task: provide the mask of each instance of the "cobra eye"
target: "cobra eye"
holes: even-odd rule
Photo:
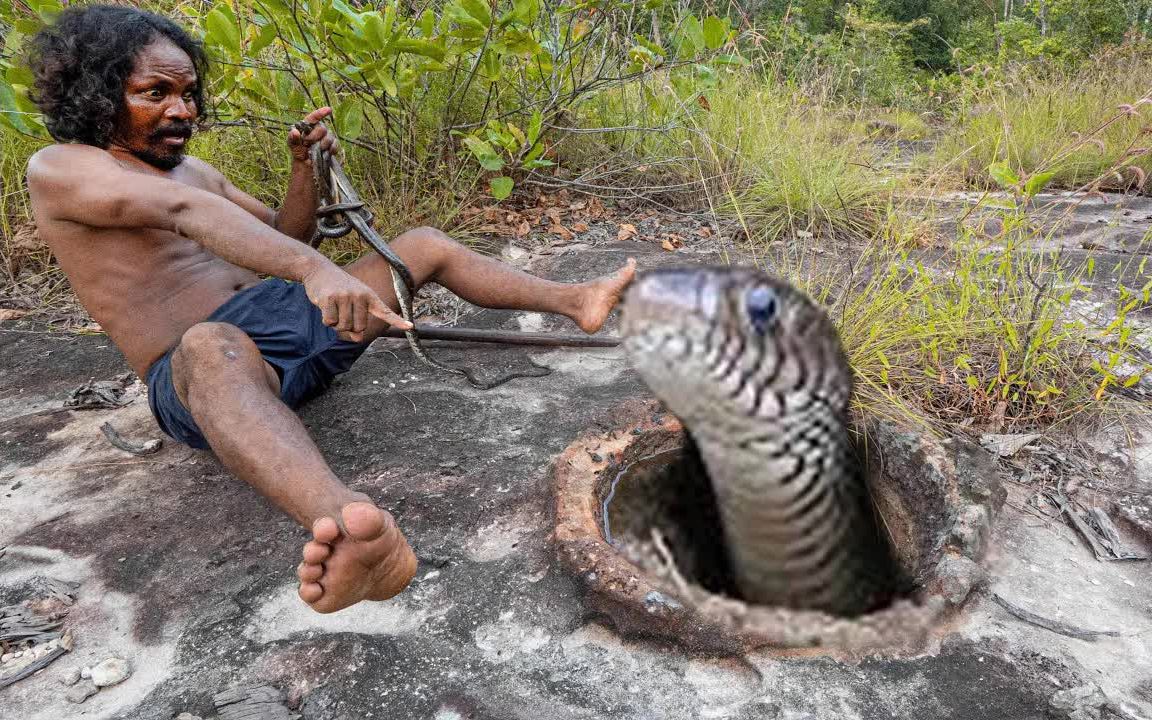
[[[772,289],[765,286],[757,286],[748,290],[745,295],[745,304],[748,318],[755,331],[763,336],[776,316],[778,302],[776,293]]]

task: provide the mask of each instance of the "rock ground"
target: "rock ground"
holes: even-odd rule
[[[555,565],[549,546],[548,465],[573,439],[591,427],[610,427],[620,403],[648,394],[617,349],[530,351],[533,358],[556,369],[550,378],[517,380],[485,393],[419,363],[400,341],[381,341],[329,392],[301,412],[339,476],[395,513],[422,561],[413,587],[390,602],[363,604],[328,617],[313,613],[296,599],[293,572],[305,534],[226,473],[210,455],[168,442],[158,454],[140,458],[112,449],[98,429],[106,420],[135,442],[159,436],[143,399],[119,410],[55,411],[72,386],[124,372],[124,364],[106,339],[0,328],[3,375],[0,385],[0,539],[0,596],[11,603],[37,575],[78,582],[77,602],[69,616],[76,649],[42,672],[3,691],[4,716],[41,720],[76,717],[167,720],[183,712],[212,718],[214,693],[239,685],[273,685],[307,720],[585,718],[877,719],[930,717],[963,720],[1152,717],[1152,568],[1149,563],[1098,563],[1068,527],[1027,511],[1027,489],[1015,487],[994,539],[991,590],[1039,614],[1093,629],[1118,629],[1122,634],[1088,643],[1021,622],[982,595],[942,634],[937,648],[924,656],[847,665],[823,658],[779,658],[766,652],[741,658],[692,657],[651,644],[622,640],[584,609],[578,584]],[[516,258],[536,272],[561,279],[592,276],[635,254],[643,267],[688,260],[647,242],[611,243]],[[68,703],[58,679],[110,656],[128,659],[134,674],[77,706]],[[524,364],[525,349],[430,345],[442,362],[479,364],[489,371]],[[1132,492],[1150,493],[1146,439],[1107,447],[1127,470],[1116,477]],[[572,332],[570,323],[537,315],[484,311],[468,315],[468,325]],[[716,259],[704,242],[690,255],[692,261]]]

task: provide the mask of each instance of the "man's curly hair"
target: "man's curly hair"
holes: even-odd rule
[[[191,57],[199,80],[194,95],[200,118],[206,117],[202,87],[209,62],[201,44],[175,23],[161,16],[132,7],[109,5],[93,5],[65,10],[53,24],[43,29],[31,40],[30,64],[36,79],[32,98],[42,112],[49,132],[58,142],[78,142],[102,148],[107,147],[113,137],[117,119],[123,109],[125,81],[132,71],[137,53],[158,38],[166,38]]]

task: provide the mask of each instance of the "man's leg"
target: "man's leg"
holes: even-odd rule
[[[486,308],[519,309],[561,314],[573,320],[586,332],[592,333],[600,328],[635,274],[635,263],[630,258],[626,265],[613,274],[582,283],[559,283],[527,274],[505,263],[476,253],[435,228],[415,228],[396,237],[389,245],[410,269],[417,286],[435,281],[469,302]],[[346,266],[347,271],[370,286],[394,309],[398,308],[393,290],[389,266],[379,254],[371,253]],[[375,337],[387,326],[372,317],[365,339]]]
[[[297,415],[279,399],[279,380],[274,370],[265,363],[254,343],[237,327],[221,323],[200,323],[186,331],[172,357],[172,379],[178,396],[191,413],[216,455],[231,472],[251,485],[313,533],[314,540],[305,545],[299,570],[301,598],[319,612],[332,612],[364,599],[379,600],[394,596],[406,586],[416,571],[416,558],[388,512],[374,506],[368,496],[351,491],[334,476]],[[342,520],[343,530],[337,525],[336,517]]]

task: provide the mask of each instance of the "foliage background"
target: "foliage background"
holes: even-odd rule
[[[1108,389],[1134,387],[1147,372],[1130,314],[1149,301],[1150,284],[1117,288],[1119,303],[1103,321],[1074,312],[1092,269],[1018,251],[1044,239],[1025,211],[1045,189],[1143,193],[1151,167],[1146,106],[1152,103],[1152,0],[770,0],[721,3],[699,0],[146,0],[135,4],[179,19],[203,38],[217,66],[209,82],[215,110],[192,149],[266,203],[277,204],[288,175],[285,128],[315,106],[330,105],[346,151],[346,165],[386,235],[416,224],[437,224],[467,238],[470,207],[515,203],[562,187],[621,204],[640,202],[715,219],[767,262],[826,300],[839,289],[841,330],[861,383],[859,402],[881,412],[923,412],[947,422],[976,418],[995,424],[1062,422],[1109,399]],[[68,285],[35,235],[22,182],[26,159],[48,140],[28,95],[31,78],[22,55],[25,39],[60,11],[60,0],[12,0],[0,6],[0,302],[44,313],[69,302]],[[1002,190],[995,232],[966,231],[943,241],[945,275],[919,264],[917,249],[939,241],[916,198],[957,189]],[[870,267],[867,283],[812,269],[812,254],[846,250]],[[352,243],[327,243],[324,250],[341,261],[359,250]]]

